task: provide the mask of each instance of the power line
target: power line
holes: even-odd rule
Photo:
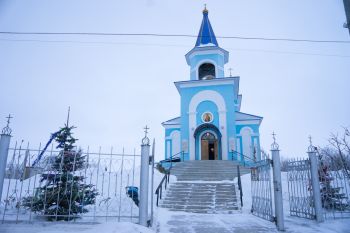
[[[196,38],[196,35],[184,34],[169,34],[147,33],[108,33],[86,32],[27,32],[5,31],[0,31],[0,34],[7,35],[66,35],[93,36],[122,36],[157,37],[183,37]],[[336,40],[318,40],[304,39],[282,38],[277,38],[255,37],[231,36],[217,36],[217,38],[226,39],[252,40],[273,41],[297,42],[320,43],[337,43],[346,44],[350,43],[350,41]]]
[[[28,42],[51,43],[66,43],[89,44],[95,44],[100,45],[98,44],[107,45],[126,45],[147,46],[170,47],[178,47],[187,48],[192,45],[176,44],[168,44],[150,43],[128,42],[118,42],[96,41],[88,41],[66,40],[48,40],[26,39],[10,39],[8,38],[4,39],[0,38],[0,41],[8,42]],[[299,55],[314,56],[335,57],[346,58],[350,58],[350,56],[348,55],[336,54],[314,53],[302,52],[291,51],[271,50],[257,49],[235,48],[227,48],[227,49],[240,52],[240,51],[247,52],[258,52],[267,53],[284,54]]]

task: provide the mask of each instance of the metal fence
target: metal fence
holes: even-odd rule
[[[315,165],[318,169],[315,169],[316,183],[316,187],[312,186],[312,171],[311,166],[312,161],[309,159],[290,160],[287,164],[287,171],[288,189],[289,197],[290,215],[310,219],[316,219],[318,214],[323,215],[321,221],[328,218],[350,218],[350,180],[349,171],[335,163],[334,159],[317,157],[315,160]],[[317,201],[319,202],[320,210],[316,210]]]
[[[41,151],[41,146],[36,149],[30,149],[29,144],[23,148],[23,143],[20,145],[16,143],[15,147],[9,149],[9,153],[6,170],[5,181],[3,187],[2,199],[0,203],[0,218],[2,223],[9,221],[30,221],[50,218],[56,220],[62,218],[78,221],[90,221],[92,222],[104,220],[130,221],[137,222],[138,218],[138,208],[127,193],[126,186],[139,186],[139,177],[140,155],[136,154],[135,150],[129,154],[125,153],[123,148],[122,153],[116,153],[112,148],[107,152],[102,152],[101,148],[96,152],[91,152],[88,147],[87,150],[81,150],[81,155],[84,156],[86,163],[82,169],[74,170],[72,176],[83,177],[82,182],[85,186],[88,185],[97,191],[96,201],[92,204],[84,206],[84,201],[81,207],[88,211],[75,216],[67,215],[47,215],[42,212],[32,212],[28,208],[23,206],[23,200],[28,199],[33,203],[38,194],[38,188],[43,187],[50,190],[50,186],[45,185],[45,181],[44,176],[56,177],[60,172],[52,165],[60,152],[54,149],[54,145],[43,153],[42,159],[33,167],[33,162],[38,156]],[[57,201],[60,198],[58,190],[57,195]],[[70,198],[72,201],[72,192],[70,192]],[[42,200],[45,209],[44,204],[46,200]],[[66,182],[68,185],[73,183]]]
[[[274,221],[273,211],[272,204],[271,178],[271,160],[261,160],[256,163],[254,167],[251,168],[251,179],[252,201],[252,208],[251,210],[252,214],[270,221]]]
[[[287,162],[287,167],[286,165],[287,173],[288,188],[289,200],[289,207],[290,215],[305,218],[312,219],[316,218],[315,214],[315,210],[313,200],[313,190],[311,184],[310,159],[303,160],[301,159],[295,159]]]

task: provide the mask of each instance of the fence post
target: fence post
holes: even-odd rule
[[[152,165],[151,170],[152,168],[151,187],[151,214],[150,225],[153,226],[154,210],[154,203],[153,205],[154,199],[154,193],[153,195],[154,189],[154,169],[155,169],[154,165],[155,149],[155,139],[153,139],[152,150],[152,163],[151,163]]]
[[[274,141],[271,146],[271,151],[273,163],[273,179],[274,193],[275,209],[276,221],[277,229],[281,231],[284,231],[284,223],[283,202],[282,193],[281,172],[281,166],[280,161],[279,146],[276,142],[275,133],[273,133],[273,139]]]
[[[308,153],[307,151],[310,161],[311,182],[312,186],[313,194],[314,207],[315,207],[316,220],[319,222],[323,222],[324,220],[323,212],[322,207],[319,178],[318,171],[318,163],[316,153],[316,149],[312,144],[311,135],[309,138],[310,142],[310,146],[308,148]]]
[[[148,186],[149,178],[149,161],[150,145],[150,141],[148,137],[147,136],[148,131],[147,130],[149,129],[146,125],[145,130],[145,136],[142,140],[141,151],[141,156],[140,187],[140,194],[139,215],[139,224],[147,227],[148,225],[148,192],[149,184]]]
[[[11,137],[11,133],[12,131],[9,126],[10,120],[12,118],[10,114],[7,118],[8,118],[7,122],[7,126],[3,128],[1,135],[0,142],[0,202],[2,199],[1,200],[2,197],[3,185],[5,177],[6,171],[7,160],[10,142]]]

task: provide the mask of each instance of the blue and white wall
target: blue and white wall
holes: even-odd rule
[[[185,153],[185,158],[192,160],[200,158],[198,149],[197,151],[195,147],[196,144],[194,134],[197,127],[202,124],[202,115],[206,112],[211,112],[213,115],[213,120],[212,124],[216,126],[219,129],[222,136],[221,141],[221,157],[225,160],[229,158],[229,138],[235,138],[235,107],[233,103],[235,98],[234,91],[233,93],[235,80],[217,80],[207,80],[203,82],[194,84],[189,82],[183,83],[176,83],[181,95],[181,133],[182,149]]]

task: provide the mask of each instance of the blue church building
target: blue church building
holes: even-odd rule
[[[241,112],[242,96],[239,91],[239,87],[240,77],[225,77],[224,67],[229,59],[229,52],[219,46],[208,17],[208,9],[203,9],[203,17],[198,36],[195,46],[185,56],[187,63],[190,68],[190,79],[185,81],[179,81],[174,83],[180,95],[181,103],[180,116],[161,123],[165,129],[165,158],[169,158],[174,155],[182,153],[185,160],[242,160],[253,159],[260,160],[261,156],[260,147],[259,128],[262,121],[262,117]]]

